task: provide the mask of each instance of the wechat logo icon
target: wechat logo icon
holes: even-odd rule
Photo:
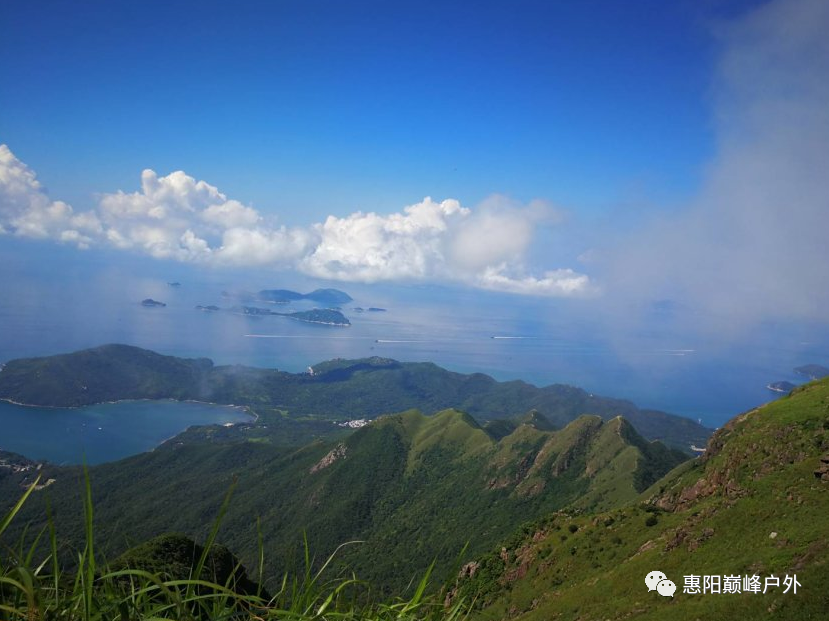
[[[655,590],[661,595],[667,597],[672,597],[676,589],[676,585],[663,573],[659,571],[652,571],[644,578],[649,592]]]

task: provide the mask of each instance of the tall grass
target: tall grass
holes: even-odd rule
[[[315,571],[307,539],[305,543],[304,570],[294,574],[285,573],[275,594],[266,594],[260,586],[254,594],[237,593],[233,571],[224,585],[202,578],[209,552],[215,541],[222,518],[229,505],[233,487],[228,492],[199,558],[188,579],[175,579],[137,568],[110,570],[107,560],[95,551],[92,494],[86,469],[83,493],[85,538],[83,549],[77,552],[77,564],[69,571],[59,560],[56,528],[49,512],[45,529],[31,537],[25,532],[14,545],[3,545],[1,537],[41,480],[38,476],[0,522],[0,621],[108,621],[171,620],[200,621],[209,620],[256,621],[272,619],[299,621],[310,620],[421,621],[459,621],[466,618],[468,608],[460,601],[447,608],[436,596],[428,594],[431,570],[427,571],[408,597],[384,601],[373,601],[370,586],[353,576],[329,576],[330,567],[339,548]],[[259,551],[258,564],[260,580],[265,557],[261,533],[257,525]]]

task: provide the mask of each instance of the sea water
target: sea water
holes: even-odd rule
[[[375,286],[304,281],[292,275],[269,272],[209,272],[169,262],[156,262],[98,251],[86,253],[49,247],[50,259],[32,259],[31,245],[6,240],[0,248],[0,277],[4,286],[0,302],[0,363],[14,358],[64,353],[108,343],[127,343],[170,355],[211,358],[216,364],[241,364],[301,373],[315,363],[334,358],[387,357],[402,361],[430,361],[456,372],[482,372],[501,380],[522,380],[541,386],[557,383],[576,385],[594,394],[629,399],[641,407],[682,414],[714,428],[732,416],[778,396],[765,388],[768,383],[781,380],[804,382],[792,369],[807,362],[829,366],[829,336],[825,328],[803,325],[762,325],[735,338],[705,337],[686,329],[660,307],[644,327],[624,325],[624,313],[597,313],[602,301],[552,300],[429,286]],[[338,287],[356,298],[341,308],[352,324],[346,328],[304,323],[284,317],[249,317],[229,311],[240,304],[268,307],[264,302],[244,302],[232,294],[270,288],[287,288],[305,292],[320,286]],[[314,307],[311,302],[293,303],[287,306],[269,306],[278,312]],[[147,297],[166,303],[166,307],[148,308],[139,303]],[[216,305],[224,310],[213,312],[195,310],[196,305]],[[355,308],[382,307],[385,312],[357,312]],[[16,248],[28,257],[18,261]]]
[[[0,401],[0,449],[17,453],[32,459],[49,461],[56,464],[78,464],[84,461],[90,465],[119,459],[152,449],[167,439],[194,425],[222,424],[251,421],[252,417],[240,408],[190,402],[160,401],[125,401],[77,408],[48,408],[17,405]]]

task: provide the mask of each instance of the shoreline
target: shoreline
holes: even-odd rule
[[[252,418],[254,423],[258,422],[259,415],[252,411],[249,405],[225,404],[213,402],[209,402],[193,399],[178,399],[168,398],[154,399],[150,398],[132,399],[122,399],[111,401],[96,402],[88,404],[75,406],[63,406],[43,405],[18,402],[9,398],[0,398],[0,402],[3,402],[22,407],[52,409],[57,410],[74,410],[91,407],[99,405],[113,405],[134,402],[159,402],[182,403],[192,403],[202,405],[207,405],[219,408],[230,408],[243,411],[248,416]]]

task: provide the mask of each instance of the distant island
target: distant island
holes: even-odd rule
[[[213,305],[197,305],[194,309],[209,312],[221,311],[220,307]]]
[[[141,305],[148,307],[166,307],[166,303],[165,303],[149,298],[142,300]]]
[[[829,377],[829,368],[816,364],[809,364],[797,367],[793,370],[799,374],[807,377],[811,380],[817,380],[825,377]]]
[[[361,307],[354,307],[353,310],[360,313],[367,311],[370,312],[387,312],[387,309],[378,307],[370,307],[366,309],[365,309]]]
[[[339,311],[331,309],[314,309],[306,311],[301,311],[290,313],[277,313],[304,322],[345,327],[350,326],[351,322]]]
[[[336,289],[329,288],[327,289],[318,289],[306,294],[299,293],[294,291],[281,289],[261,290],[257,295],[257,300],[280,304],[286,304],[293,301],[308,300],[329,306],[335,306],[347,303],[353,300],[351,296],[344,292]]]
[[[181,283],[176,281],[177,282],[167,282],[168,286],[173,287],[180,287],[181,285]]]
[[[332,309],[314,309],[287,313],[274,311],[270,309],[264,308],[245,306],[231,308],[230,310],[234,313],[257,317],[266,316],[282,316],[291,318],[303,322],[344,327],[350,326],[352,322],[339,311]]]
[[[785,381],[778,381],[770,383],[766,386],[767,389],[775,392],[788,394],[790,392],[797,386],[791,382]]]

